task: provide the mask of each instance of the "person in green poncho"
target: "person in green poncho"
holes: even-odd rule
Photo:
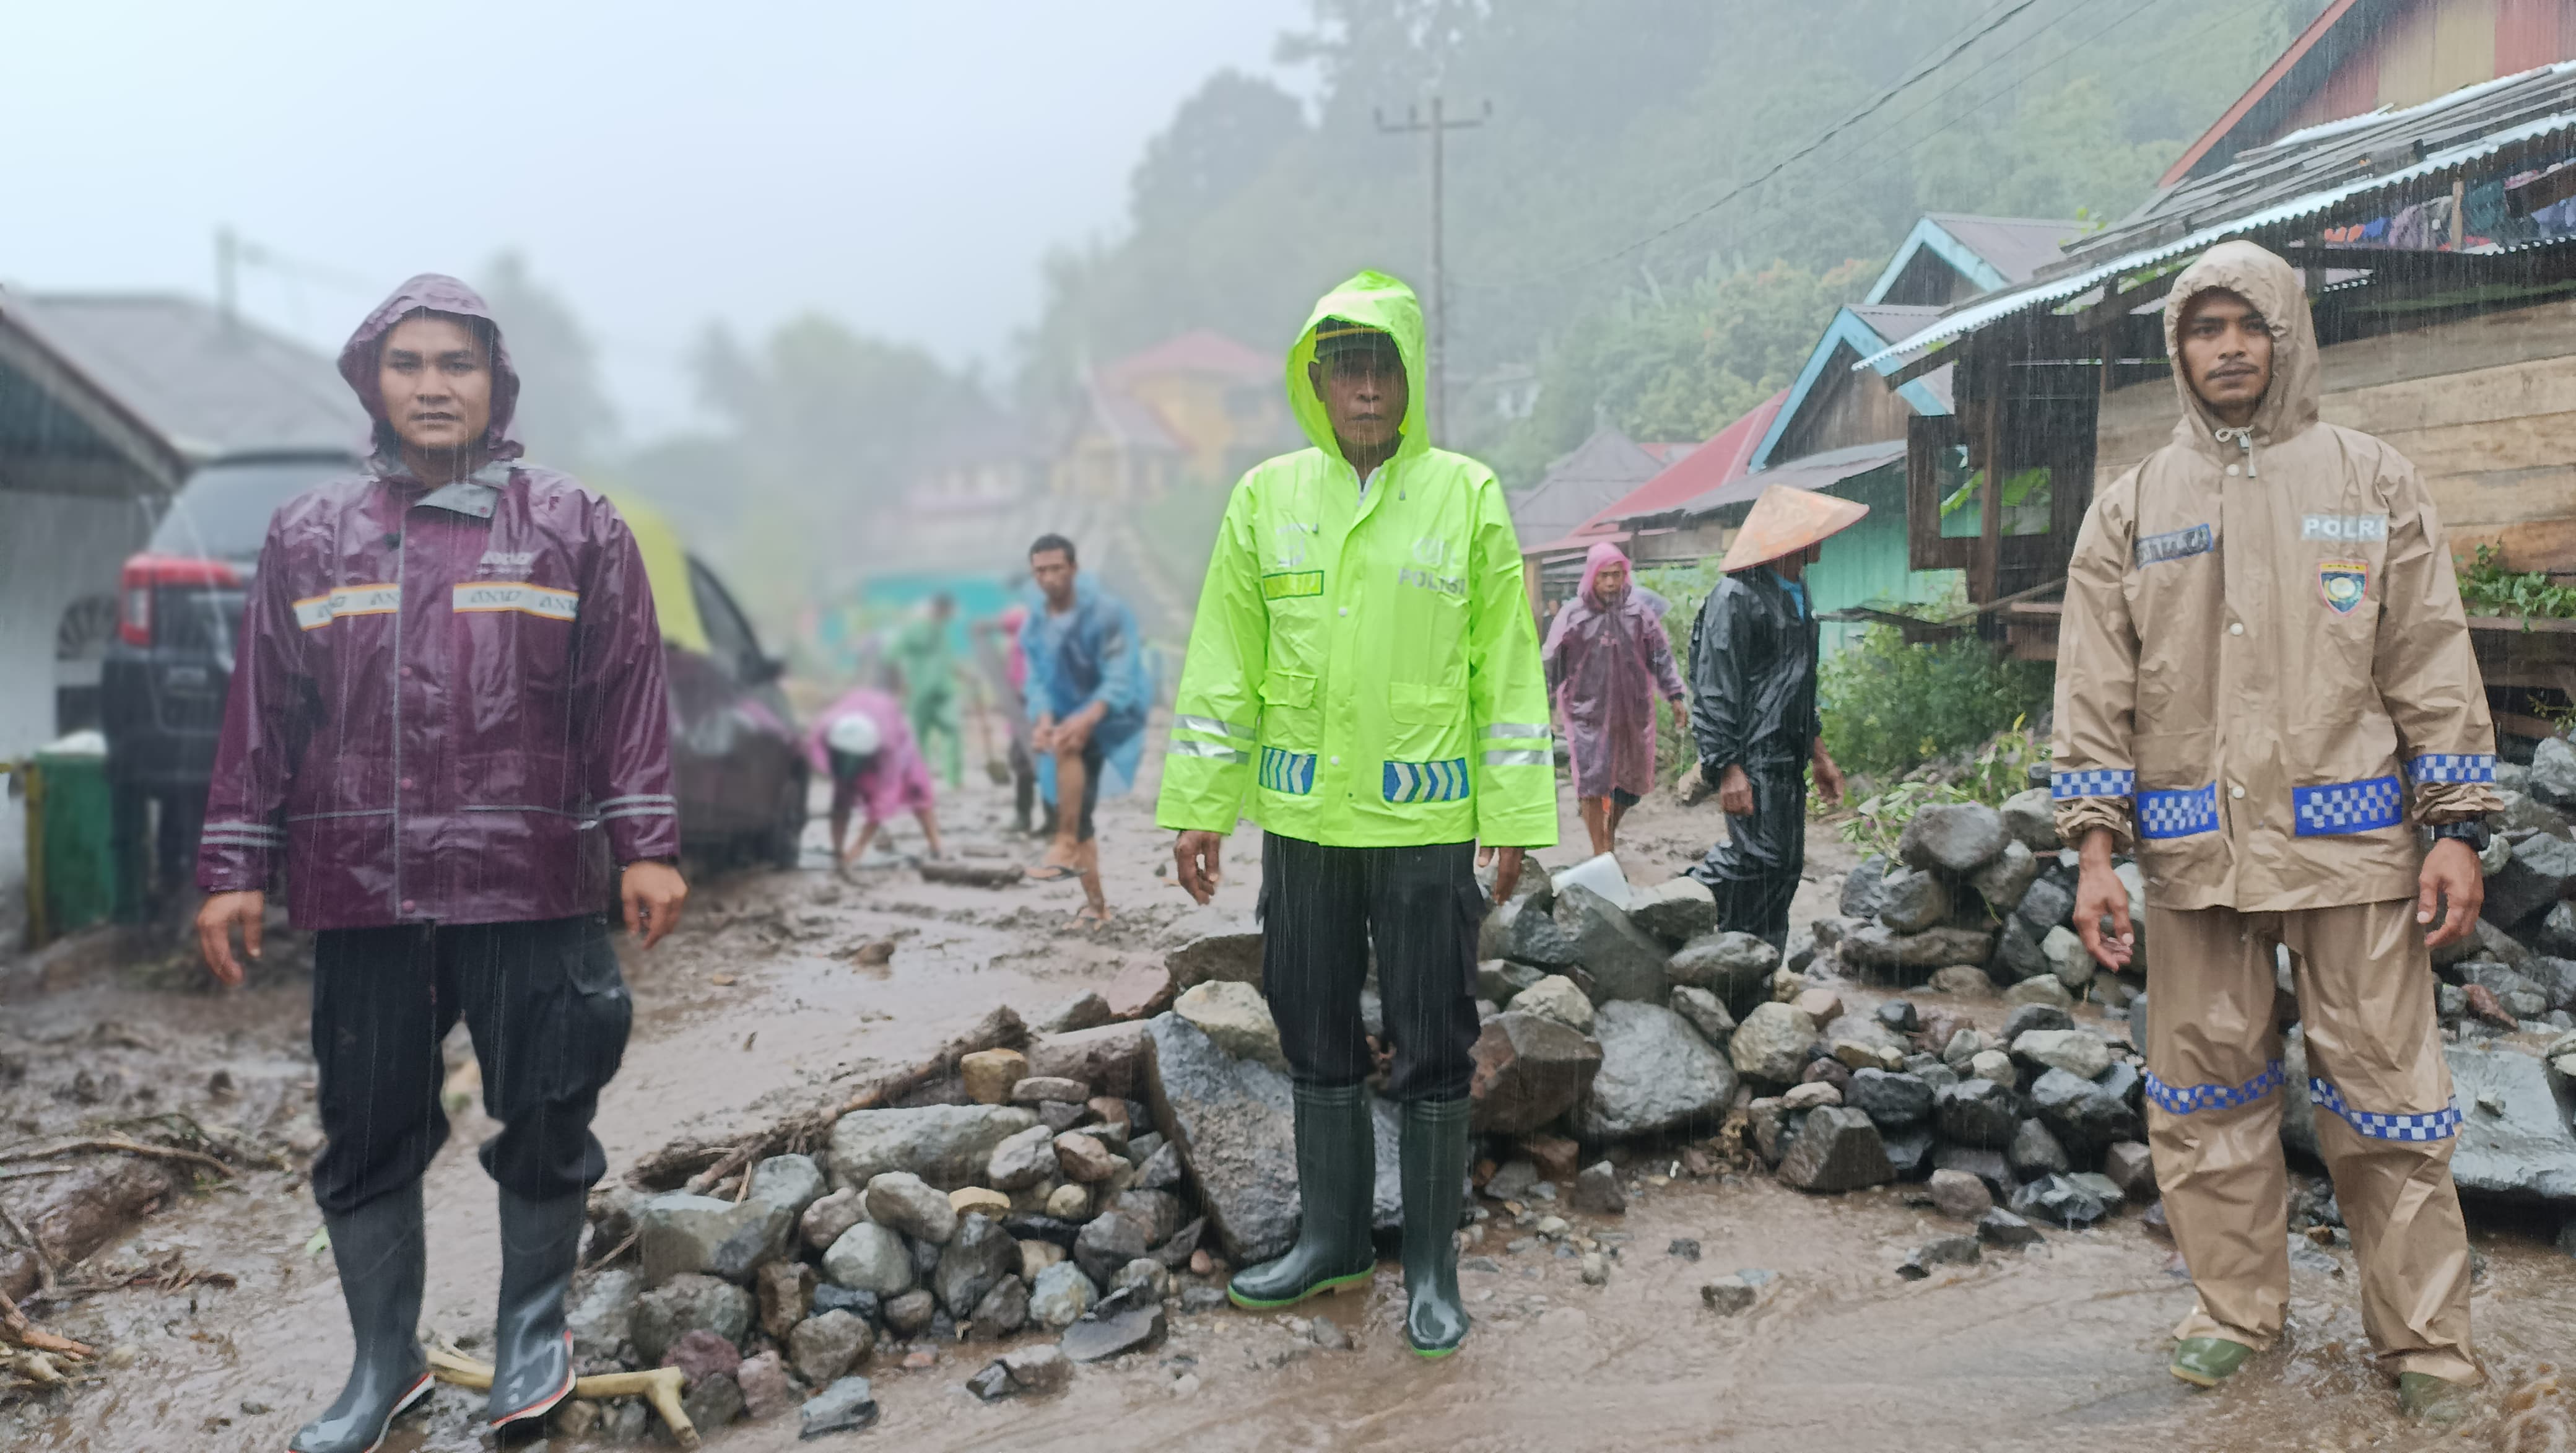
[[[932,596],[923,612],[901,629],[889,644],[888,661],[898,677],[909,723],[920,750],[947,788],[956,789],[962,783],[962,743],[958,682],[950,645],[954,600],[944,592]]]

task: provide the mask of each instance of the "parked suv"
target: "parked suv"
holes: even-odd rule
[[[100,705],[122,862],[144,871],[136,901],[159,898],[189,884],[249,584],[274,510],[293,496],[358,466],[344,453],[295,453],[231,457],[204,465],[191,476],[141,552],[125,561],[119,582],[117,634],[101,666]],[[651,510],[621,501],[645,554],[655,594],[667,617],[694,609],[696,631],[666,621],[675,777],[684,845],[693,854],[722,858],[751,856],[792,867],[806,820],[806,765],[789,707],[776,682],[781,673],[711,570],[681,552],[667,525]]]

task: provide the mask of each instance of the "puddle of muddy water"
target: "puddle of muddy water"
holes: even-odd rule
[[[1758,1179],[1673,1182],[1584,1227],[1627,1237],[1606,1287],[1584,1286],[1575,1259],[1507,1251],[1499,1221],[1474,1250],[1497,1267],[1461,1275],[1477,1328],[1458,1357],[1425,1364],[1402,1347],[1400,1273],[1384,1264],[1371,1293],[1314,1307],[1352,1333],[1353,1351],[1326,1352],[1276,1314],[1177,1314],[1164,1347],[1082,1372],[1062,1397],[979,1405],[961,1386],[993,1348],[949,1347],[933,1369],[907,1373],[881,1354],[867,1369],[885,1413],[877,1429],[846,1440],[915,1449],[1449,1449],[2034,1450],[2118,1444],[2175,1453],[2454,1447],[2539,1453],[2505,1432],[2505,1399],[2576,1357],[2576,1265],[2526,1235],[2480,1234],[2489,1269],[2475,1296],[2476,1335],[2498,1383],[2466,1436],[2439,1439],[2406,1425],[2363,1351],[2350,1274],[2297,1273],[2292,1336],[2223,1391],[2196,1394],[2162,1372],[2168,1332],[2191,1295],[2134,1217],[1914,1283],[1892,1269],[1917,1244],[1959,1230],[1887,1191],[1818,1201]],[[639,1008],[635,1038],[597,1122],[614,1173],[673,1138],[753,1123],[820,1098],[864,1066],[914,1057],[998,999],[1033,1017],[1145,954],[1153,928],[1183,905],[1156,873],[1169,841],[1150,827],[1150,783],[1101,813],[1109,895],[1125,921],[1104,939],[1058,931],[1080,898],[1072,884],[986,889],[932,885],[901,869],[744,874],[700,884],[692,922],[662,950],[624,956]],[[293,1172],[249,1172],[234,1187],[178,1204],[96,1258],[132,1264],[177,1249],[188,1266],[234,1275],[236,1289],[110,1292],[48,1313],[62,1331],[130,1349],[131,1362],[57,1403],[0,1411],[0,1447],[127,1453],[273,1451],[339,1387],[348,1339],[329,1261],[304,1251],[319,1218]],[[277,1135],[306,1123],[303,986],[289,974],[232,997],[94,979],[9,1008],[8,1032],[114,1021],[141,1027],[130,1076],[158,1075],[164,1105],[194,1105],[214,1067],[275,1082]],[[468,1339],[488,1329],[497,1265],[492,1187],[470,1155],[492,1125],[469,1107],[427,1180],[432,1263],[424,1321]],[[1710,816],[1651,801],[1632,816],[1622,857],[1646,881],[1696,857]],[[1002,835],[1005,799],[978,784],[948,810],[959,844],[977,855],[1035,857],[1035,845]],[[447,1392],[387,1441],[387,1453],[476,1448],[470,1398]],[[1741,1267],[1775,1273],[1754,1311],[1728,1319],[1702,1307],[1698,1286]],[[802,1447],[791,1419],[725,1429],[708,1446],[747,1453]],[[1820,832],[1799,919],[1828,910],[1841,849]],[[1247,833],[1229,846],[1225,905],[1251,907],[1258,846]],[[2525,1428],[2565,1410],[2565,1394],[2546,1391]],[[883,964],[852,962],[861,943],[896,942]],[[1680,1236],[1702,1244],[1696,1264],[1666,1254]],[[556,1449],[609,1447],[557,1437]]]

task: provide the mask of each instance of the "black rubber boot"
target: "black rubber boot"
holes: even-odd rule
[[[1296,1156],[1300,1187],[1301,1223],[1298,1241],[1284,1256],[1240,1271],[1229,1283],[1228,1296],[1236,1305],[1255,1310],[1288,1306],[1321,1293],[1365,1289],[1375,1270],[1375,1251],[1371,1239],[1375,1177],[1375,1142],[1368,1087],[1360,1083],[1341,1087],[1294,1086]]]
[[[1469,1327],[1457,1283],[1457,1233],[1471,1141],[1472,1099],[1463,1097],[1451,1100],[1410,1102],[1402,1106],[1400,1168],[1403,1202],[1402,1261],[1408,1298],[1406,1329],[1408,1344],[1420,1356],[1437,1359],[1455,1351]]]
[[[565,1326],[565,1307],[585,1219],[586,1196],[578,1192],[544,1201],[527,1200],[503,1188],[499,1194],[503,1270],[494,1341],[494,1377],[486,1413],[491,1427],[541,1418],[571,1394],[574,1380],[570,1335]]]
[[[430,1391],[432,1379],[416,1335],[425,1278],[425,1251],[421,1187],[417,1181],[344,1215],[325,1216],[330,1242],[350,1320],[355,1347],[352,1371],[339,1396],[321,1416],[303,1426],[288,1445],[296,1453],[369,1453],[381,1444],[394,1417]]]

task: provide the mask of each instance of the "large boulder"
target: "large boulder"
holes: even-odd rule
[[[577,1357],[610,1358],[631,1335],[636,1307],[645,1289],[640,1272],[622,1267],[609,1267],[594,1274],[575,1299],[566,1319]]]
[[[2058,1067],[2041,1074],[2030,1090],[2030,1103],[2039,1120],[2075,1155],[2088,1161],[2116,1140],[2135,1139],[2139,1132],[2138,1118],[2118,1092]]]
[[[1298,1214],[1292,1095],[1288,1077],[1260,1063],[1232,1060],[1201,1029],[1175,1013],[1167,1012],[1143,1023],[1148,1045],[1145,1087],[1156,1125],[1189,1170],[1227,1258],[1239,1267],[1278,1256],[1293,1242]]]
[[[916,1108],[857,1110],[836,1120],[830,1138],[828,1159],[835,1186],[864,1186],[876,1176],[891,1171],[908,1171],[945,1190],[977,1184],[985,1172],[993,1149],[1007,1138],[1039,1123],[1036,1113],[1023,1107],[984,1105],[936,1105]]]
[[[2576,882],[2576,842],[2539,832],[2513,844],[2511,856],[2503,869],[2487,877],[2483,917],[2508,929],[2540,915],[2561,900],[2571,882]]]
[[[1502,958],[1547,969],[1562,969],[1577,962],[1578,946],[1575,935],[1534,898],[1516,898],[1488,914],[1480,933],[1480,956]]]
[[[1660,1005],[1615,1001],[1601,1005],[1596,1030],[1601,1047],[1601,1065],[1590,1092],[1575,1108],[1574,1125],[1582,1139],[1599,1142],[1657,1133],[1693,1124],[1714,1125],[1737,1088],[1736,1072],[1685,1019]]]
[[[1132,1096],[1143,1081],[1147,1037],[1143,1021],[1114,1023],[1076,1032],[1042,1037],[1033,1041],[1027,1050],[1030,1076],[1075,1080],[1104,1095]]]
[[[1717,1049],[1728,1051],[1737,1022],[1721,998],[1707,990],[1686,985],[1677,985],[1667,1005],[1688,1020]]]
[[[658,1287],[680,1274],[703,1273],[747,1286],[760,1266],[786,1254],[796,1227],[796,1214],[784,1206],[755,1197],[737,1201],[673,1191],[645,1199],[634,1211],[642,1269],[647,1286]]]
[[[1771,1002],[1758,1005],[1738,1025],[1729,1040],[1729,1055],[1733,1068],[1746,1078],[1777,1084],[1794,1083],[1803,1072],[1818,1031],[1813,1018],[1788,1003]]]
[[[785,1208],[792,1219],[798,1218],[829,1190],[828,1176],[812,1156],[800,1154],[786,1154],[764,1158],[753,1167],[746,1198],[766,1201]]]
[[[1282,1050],[1279,1030],[1260,990],[1246,983],[1212,979],[1185,990],[1174,1003],[1172,1010],[1198,1027],[1232,1058],[1258,1061],[1284,1073],[1289,1069]]]
[[[2014,911],[2014,915],[2035,939],[2050,929],[2067,923],[2073,910],[2074,898],[2072,890],[2053,877],[2040,877],[2026,890]]]
[[[977,1306],[1001,1279],[1017,1270],[1018,1246],[998,1222],[981,1214],[966,1215],[943,1250],[931,1278],[933,1292],[955,1320],[972,1318]]]
[[[1562,975],[1548,975],[1513,997],[1511,1008],[1517,1012],[1552,1020],[1580,1034],[1588,1034],[1594,1026],[1595,1012],[1593,1003],[1571,979]]]
[[[1032,1287],[1029,1309],[1030,1318],[1045,1327],[1058,1330],[1070,1325],[1086,1313],[1098,1297],[1097,1287],[1081,1269],[1069,1260],[1045,1266],[1038,1274]]]
[[[1007,1137],[997,1145],[988,1158],[985,1184],[1004,1192],[1026,1189],[1056,1176],[1060,1167],[1053,1143],[1053,1132],[1043,1122]]]
[[[1961,1146],[1999,1150],[2010,1143],[2020,1118],[2012,1089],[1983,1078],[1972,1078],[1935,1090],[1934,1120],[1942,1137]]]
[[[1145,1216],[1125,1209],[1111,1209],[1085,1224],[1073,1247],[1073,1260],[1094,1282],[1107,1287],[1119,1271],[1137,1259],[1145,1256],[1153,1243],[1153,1229]]]
[[[1928,805],[1919,809],[1899,838],[1898,856],[1906,865],[1920,869],[1938,869],[1964,877],[2001,854],[2010,839],[1999,811],[1977,803]]]
[[[2016,840],[2035,854],[2055,854],[2062,846],[2054,821],[2054,808],[2049,787],[2034,787],[2013,795],[2004,802],[1999,810],[2007,832]]]
[[[690,1273],[676,1276],[666,1284],[642,1294],[633,1306],[630,1336],[641,1359],[647,1366],[658,1366],[671,1347],[691,1331],[705,1330],[738,1347],[751,1332],[757,1308],[751,1291],[711,1276]]]
[[[1851,1086],[1845,1093],[1845,1104],[1864,1112],[1874,1123],[1888,1129],[1918,1124],[1928,1119],[1932,1110],[1934,1089],[1924,1078],[1912,1073],[1892,1073],[1878,1068],[1863,1068],[1853,1072]]]
[[[1954,905],[1947,881],[1935,873],[1918,869],[1898,868],[1888,873],[1882,883],[1878,922],[1899,934],[1910,934],[1937,927],[1949,919]]]
[[[2001,986],[2008,986],[2053,972],[2050,962],[2042,950],[2039,938],[2025,921],[2017,915],[2006,919],[1997,938],[1995,952],[1986,969],[1989,982]]]
[[[1993,913],[2000,916],[2013,910],[2036,880],[2041,867],[2036,855],[2019,841],[2008,841],[2002,853],[1969,877],[1969,886],[1979,894]]]
[[[1556,919],[1575,939],[1575,959],[1590,974],[1596,1000],[1622,1000],[1661,1005],[1670,988],[1665,965],[1670,951],[1652,935],[1637,926],[1624,911],[1582,885],[1568,885],[1557,893]]]
[[[1896,1177],[1876,1126],[1865,1112],[1848,1106],[1829,1106],[1808,1113],[1775,1170],[1780,1181],[1794,1188],[1814,1192],[1839,1192],[1887,1182]]]
[[[1212,979],[1258,985],[1261,981],[1261,928],[1254,914],[1202,906],[1186,912],[1165,929],[1157,940],[1164,951],[1164,965],[1176,986],[1186,988]]]
[[[1716,927],[1716,909],[1710,888],[1697,880],[1684,875],[1653,887],[1633,890],[1628,911],[1632,923],[1669,944],[1680,945]]]
[[[2543,739],[2536,745],[2529,770],[2528,784],[2532,794],[2549,804],[2563,808],[2576,807],[2576,751],[2564,737],[2552,736]]]
[[[2096,1078],[2111,1066],[2111,1053],[2107,1042],[2087,1029],[2033,1029],[2010,1042],[2010,1052],[2014,1057],[2044,1068],[2061,1069],[2088,1081]]]
[[[1540,1129],[1574,1106],[1592,1087],[1605,1058],[1603,1044],[1553,1018],[1512,1009],[1485,1021],[1474,1049],[1475,1071],[1470,1091],[1476,1102],[1474,1123],[1477,1133],[1524,1134]],[[1595,1014],[1586,1003],[1587,1019]]]
[[[2463,1193],[2522,1201],[2547,1201],[2576,1212],[2576,1134],[2569,1131],[2570,1117],[2576,1114],[2576,1094],[2565,1079],[2553,1077],[2543,1059],[2514,1045],[2480,1042],[2449,1045],[2445,1049],[2461,1119],[2450,1170]]]
[[[1689,942],[1669,959],[1666,971],[1671,983],[1704,989],[1716,995],[1739,1017],[1768,996],[1769,983],[1782,961],[1778,950],[1761,938],[1743,932],[1722,931],[1703,934]]]
[[[869,1179],[862,1202],[870,1220],[899,1232],[912,1240],[938,1246],[950,1242],[956,1231],[959,1218],[950,1197],[909,1172],[886,1172]]]
[[[1901,934],[1875,922],[1857,929],[1842,942],[1837,952],[1845,964],[1861,972],[1862,977],[1885,982],[1918,982],[1939,968],[1957,964],[1982,964],[1992,955],[1996,938],[1991,933],[1953,927],[1940,927],[1913,934]]]

